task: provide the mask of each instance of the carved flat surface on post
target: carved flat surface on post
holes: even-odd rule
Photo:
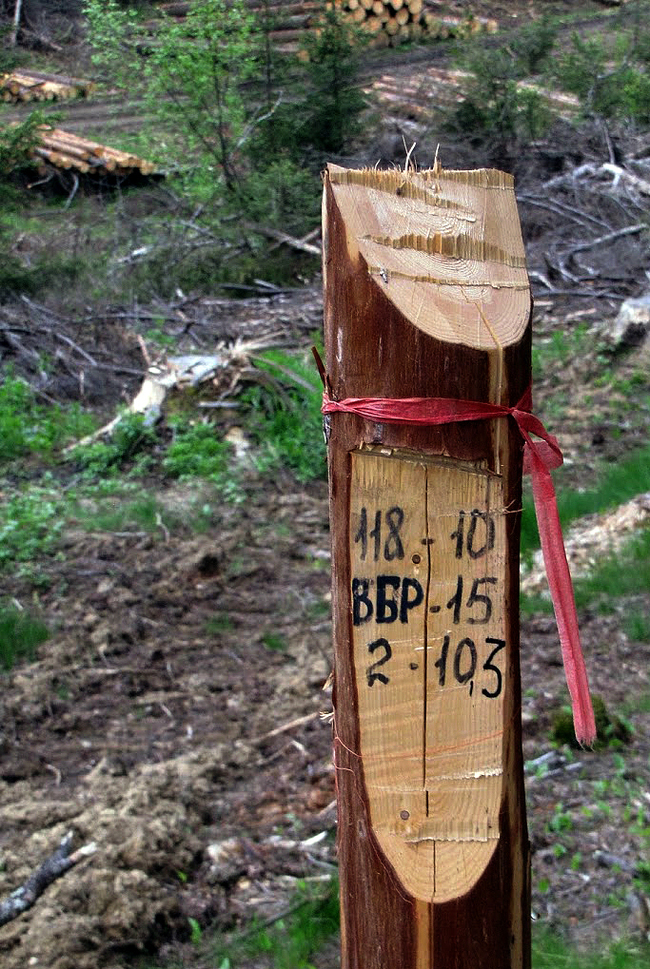
[[[359,701],[360,757],[370,808],[371,827],[405,889],[418,899],[439,902],[460,896],[475,884],[492,856],[499,833],[498,815],[502,796],[505,638],[504,595],[505,531],[501,477],[464,463],[369,448],[352,453],[350,544],[354,664]]]

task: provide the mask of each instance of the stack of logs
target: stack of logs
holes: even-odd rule
[[[373,46],[394,46],[410,40],[461,37],[471,33],[497,31],[496,21],[470,14],[464,17],[454,16],[444,13],[446,5],[438,0],[327,0],[327,4],[320,0],[247,0],[250,9],[260,20],[271,24],[270,36],[278,44],[287,47],[298,44],[307,31],[318,32],[325,6],[333,6],[348,19],[370,34]],[[191,0],[160,3],[159,8],[168,16],[181,19],[186,15],[191,5]]]
[[[462,98],[462,88],[469,75],[459,70],[447,70],[435,67],[429,67],[409,79],[388,75],[384,75],[373,81],[367,92],[374,94],[383,113],[387,116],[394,115],[401,119],[421,121],[431,117],[432,107],[435,103],[437,108],[455,106]]]
[[[30,70],[22,70],[0,75],[0,100],[7,102],[48,101],[71,98],[86,97],[94,90],[95,84],[88,80],[53,74],[47,74]]]
[[[496,21],[474,16],[461,17],[439,14],[424,0],[334,0],[335,5],[363,30],[370,33],[376,46],[393,46],[409,41],[424,39],[440,39],[465,36],[472,33],[497,31]]]
[[[58,128],[53,128],[44,125],[39,130],[39,142],[32,150],[33,158],[46,170],[46,163],[59,169],[72,170],[82,174],[91,174],[124,178],[137,172],[143,175],[152,175],[156,169],[154,164],[129,153],[123,152],[83,138]]]

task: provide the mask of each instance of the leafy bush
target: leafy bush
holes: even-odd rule
[[[579,96],[584,114],[596,114],[608,119],[613,118],[635,121],[642,124],[650,124],[650,78],[647,65],[643,60],[646,46],[650,47],[649,34],[644,36],[638,46],[632,37],[618,32],[613,39],[605,40],[601,37],[580,37],[577,33],[572,36],[571,47],[555,64],[555,75],[559,83],[567,90]]]
[[[104,81],[128,89],[133,77],[137,75],[137,54],[135,46],[131,42],[137,34],[138,17],[135,10],[128,8],[114,0],[84,0],[82,8],[88,24],[88,39],[91,49],[91,60],[94,68]]]
[[[200,0],[191,4],[185,18],[177,23],[171,20],[158,32],[158,43],[148,59],[145,71],[149,103],[159,121],[169,125],[176,138],[175,152],[181,155],[185,164],[189,155],[210,159],[215,167],[215,175],[225,192],[236,194],[242,175],[239,157],[254,128],[254,119],[247,118],[246,103],[240,86],[255,74],[254,18],[243,0]]]
[[[192,422],[182,417],[170,421],[173,431],[173,439],[167,450],[162,462],[163,470],[171,477],[183,480],[194,477],[220,482],[227,471],[232,451],[230,445],[218,439],[216,428],[211,422]]]
[[[114,428],[109,439],[78,446],[72,452],[71,457],[84,471],[87,478],[97,477],[123,470],[127,464],[136,462],[136,471],[141,472],[147,469],[149,462],[149,453],[157,441],[155,428],[147,423],[142,414],[124,413]]]
[[[64,502],[58,488],[46,486],[31,487],[23,492],[11,495],[8,499],[0,504],[0,571],[10,568],[21,574],[29,574],[34,571],[30,565],[40,557],[51,554],[56,547],[63,528]]]
[[[460,65],[471,75],[463,87],[463,99],[448,122],[449,128],[478,144],[489,146],[495,160],[519,143],[524,143],[541,136],[550,124],[552,114],[538,91],[520,87],[518,82],[526,73],[523,63],[510,48],[486,48],[474,48],[460,56]]]
[[[77,404],[65,408],[54,405],[39,405],[29,384],[8,372],[0,385],[0,463],[10,461],[30,453],[50,454],[54,448],[91,430],[94,422]]]

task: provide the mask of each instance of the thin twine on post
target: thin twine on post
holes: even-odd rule
[[[517,404],[511,407],[490,403],[443,398],[349,398],[339,401],[333,400],[322,362],[317,359],[325,388],[322,411],[325,415],[339,412],[355,414],[371,422],[426,426],[441,425],[464,421],[486,420],[507,417],[513,417],[524,442],[524,473],[531,475],[533,496],[545,567],[557,623],[567,683],[571,699],[576,738],[581,745],[590,746],[596,741],[596,729],[585,664],[580,639],[573,587],[565,551],[555,492],[550,472],[563,463],[563,456],[556,438],[547,432],[541,421],[532,412],[532,391],[530,386]],[[531,433],[542,440],[533,442]]]

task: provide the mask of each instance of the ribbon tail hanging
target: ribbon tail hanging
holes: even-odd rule
[[[581,745],[592,746],[596,738],[596,727],[581,644],[572,582],[563,542],[555,492],[550,472],[527,433],[522,429],[529,453],[533,495],[544,562],[556,618],[567,683],[571,699],[576,737]]]

